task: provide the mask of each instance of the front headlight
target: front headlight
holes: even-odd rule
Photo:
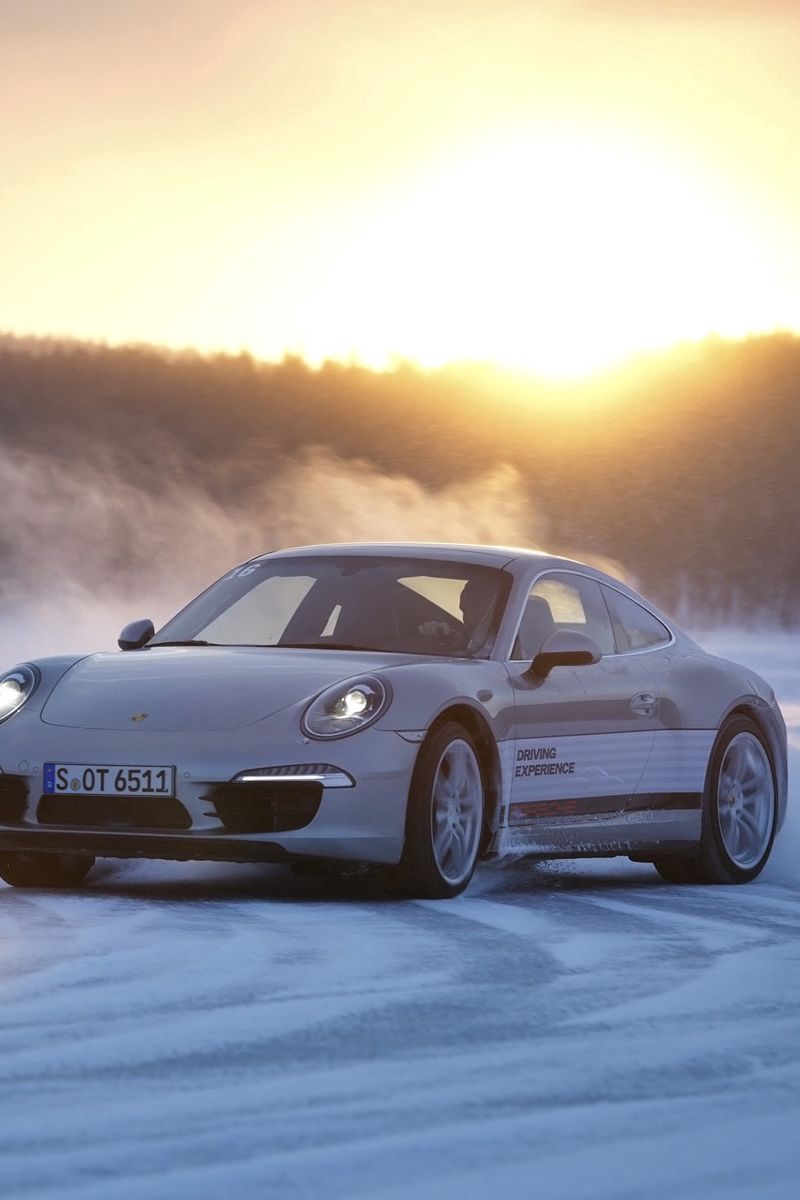
[[[2,676],[0,680],[0,723],[15,713],[23,706],[34,690],[39,679],[33,668],[26,666],[20,666]]]
[[[391,698],[388,686],[375,677],[364,677],[338,684],[326,690],[312,702],[304,713],[301,724],[304,733],[315,739],[329,739],[341,737],[357,732],[373,723],[388,708]]]

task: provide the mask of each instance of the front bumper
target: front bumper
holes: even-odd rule
[[[374,728],[323,746],[307,740],[287,721],[275,721],[226,733],[189,733],[80,730],[43,724],[36,713],[22,713],[0,732],[0,855],[4,851],[82,852],[101,857],[257,862],[281,862],[310,858],[384,864],[397,864],[403,851],[408,790],[418,747],[391,731]],[[41,788],[45,761],[138,765],[170,763],[176,766],[176,794],[173,801],[124,804],[119,797],[50,796]],[[257,772],[266,767],[318,768],[321,755],[340,771],[312,782],[301,772],[262,779]],[[343,786],[341,774],[352,780],[352,786]],[[233,781],[243,773],[251,782]]]

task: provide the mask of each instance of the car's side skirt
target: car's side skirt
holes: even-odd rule
[[[702,808],[702,793],[675,792],[671,793],[657,793],[579,798],[568,798],[545,801],[529,801],[510,804],[508,816],[508,825],[535,823],[539,825],[550,817],[578,817],[603,815],[612,821],[620,814],[651,812],[655,810],[669,811],[682,810],[694,811]]]
[[[490,857],[524,854],[576,856],[630,854],[694,849],[699,841],[701,828],[702,798],[699,794],[678,793],[673,795],[622,798],[628,805],[609,812],[610,798],[593,798],[582,801],[566,801],[543,805],[538,801],[534,807],[542,814],[533,819],[498,829],[490,849]],[[569,805],[572,810],[560,813],[552,810]]]

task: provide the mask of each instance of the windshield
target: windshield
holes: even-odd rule
[[[464,657],[488,656],[510,585],[510,576],[500,569],[466,563],[395,557],[311,556],[260,560],[236,569],[212,586],[163,627],[149,645],[184,643],[359,649]]]

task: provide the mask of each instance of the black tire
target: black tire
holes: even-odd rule
[[[702,876],[696,856],[689,858],[675,855],[661,857],[654,860],[653,865],[664,880],[671,883],[688,884],[704,882]]]
[[[421,746],[412,778],[407,811],[405,845],[399,869],[399,881],[404,892],[416,898],[444,899],[453,897],[464,891],[471,879],[483,845],[486,786],[480,756],[472,737],[459,723],[448,721],[434,729]],[[455,769],[459,761],[464,763],[463,786],[456,786],[451,800],[445,801],[444,794],[449,788],[449,763]]]
[[[746,883],[756,878],[767,862],[775,838],[777,817],[777,782],[773,757],[766,739],[754,721],[743,715],[735,715],[723,725],[712,751],[705,783],[699,852],[691,858],[667,857],[657,859],[653,862],[662,877],[671,882],[733,884]],[[751,778],[755,780],[757,772],[761,772],[761,786],[750,799],[740,783],[733,781],[723,766],[731,763],[740,750],[743,756],[743,771],[746,776],[749,755]],[[736,828],[745,830],[752,844],[738,849]],[[738,816],[744,808],[751,826]]]
[[[95,862],[95,858],[89,855],[69,854],[54,854],[35,852],[19,852],[0,855],[0,877],[9,885],[26,888],[74,888],[82,884]]]

